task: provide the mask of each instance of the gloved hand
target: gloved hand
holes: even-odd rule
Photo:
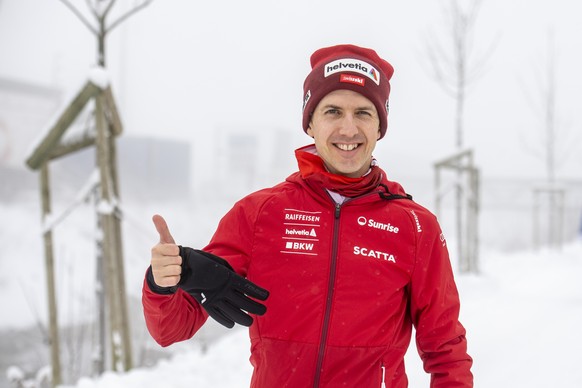
[[[266,307],[262,304],[251,299],[266,300],[269,295],[268,291],[243,278],[235,272],[225,259],[203,251],[180,246],[180,255],[182,259],[182,271],[180,280],[176,286],[191,294],[197,300],[213,319],[228,328],[232,328],[235,322],[248,327],[253,323],[253,319],[248,313],[262,315],[266,312]]]

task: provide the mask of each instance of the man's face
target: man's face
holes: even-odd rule
[[[379,127],[380,123],[377,111],[373,103],[361,94],[348,90],[336,90],[325,96],[318,104],[312,116],[307,133],[314,138],[317,151],[330,172],[349,177],[360,177],[367,172],[370,166],[372,153],[380,136]]]

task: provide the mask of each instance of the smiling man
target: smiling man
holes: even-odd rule
[[[363,176],[370,168],[372,152],[378,139],[381,135],[379,117],[375,107],[368,99],[358,93],[348,90],[335,90],[324,97],[316,108],[313,114],[307,130],[308,134],[314,138],[317,151],[330,173],[356,178]]]
[[[230,328],[237,323],[249,327],[251,344],[252,388],[292,387],[326,388],[345,387],[353,388],[408,387],[403,359],[415,327],[417,347],[426,371],[431,374],[431,387],[473,387],[472,358],[467,353],[465,330],[459,321],[460,303],[444,238],[434,215],[411,199],[399,184],[389,180],[372,155],[378,140],[387,133],[389,85],[394,69],[373,50],[351,45],[340,45],[317,50],[311,57],[312,70],[304,82],[303,129],[315,142],[295,151],[299,170],[277,186],[253,193],[239,201],[223,218],[209,244],[201,250],[176,245],[164,219],[157,214],[152,218],[161,240],[152,249],[151,264],[146,273],[143,289],[144,314],[150,334],[163,346],[191,338],[209,317]]]

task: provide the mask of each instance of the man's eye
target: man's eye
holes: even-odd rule
[[[337,109],[329,109],[325,111],[326,114],[335,115],[339,114],[339,110]]]
[[[358,113],[357,111],[358,115],[369,116],[371,116],[371,113],[368,111],[358,111]]]

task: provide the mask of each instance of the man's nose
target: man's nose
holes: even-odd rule
[[[351,137],[355,136],[358,132],[358,129],[355,121],[355,117],[354,116],[350,114],[346,114],[341,121],[340,134],[344,136]]]

